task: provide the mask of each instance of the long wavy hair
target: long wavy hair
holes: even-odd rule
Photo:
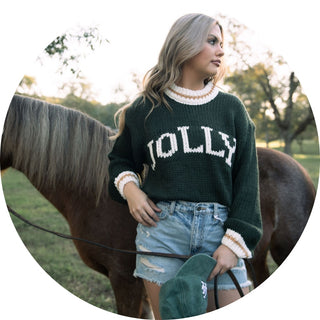
[[[143,90],[139,95],[143,97],[144,101],[147,99],[151,101],[152,105],[151,113],[153,109],[163,103],[169,109],[171,108],[165,98],[164,91],[179,80],[180,80],[184,63],[192,58],[201,52],[206,41],[211,28],[215,23],[219,26],[223,42],[224,38],[222,26],[213,18],[203,14],[187,14],[178,19],[171,28],[160,52],[157,64],[147,72],[143,80]],[[120,108],[115,115],[115,121],[119,120],[118,122],[119,132],[114,138],[118,137],[122,133],[125,123],[125,112],[132,103]],[[212,77],[205,79],[205,84],[211,81],[215,84],[222,79],[225,71],[223,58],[222,63],[216,75]]]

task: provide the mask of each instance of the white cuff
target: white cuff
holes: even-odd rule
[[[123,192],[124,188],[124,187],[127,183],[132,181],[133,182],[139,187],[140,187],[139,180],[138,176],[133,172],[131,171],[125,171],[121,173],[115,178],[115,179],[114,183],[121,196],[126,200],[126,198]]]
[[[244,240],[240,234],[228,228],[222,240],[222,244],[223,244],[233,251],[238,257],[239,258],[252,258],[252,254],[250,250],[247,247]]]

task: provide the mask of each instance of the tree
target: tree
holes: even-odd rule
[[[82,73],[78,66],[78,64],[81,58],[85,57],[88,52],[95,50],[97,46],[105,42],[108,42],[108,40],[102,37],[97,26],[86,28],[82,27],[65,33],[58,37],[54,40],[45,48],[44,53],[46,56],[53,57],[57,57],[61,63],[60,72],[67,70],[78,77]],[[79,44],[83,48],[79,51]]]
[[[275,55],[266,49],[259,52],[259,54],[255,54],[253,49],[254,45],[249,42],[250,37],[244,35],[248,30],[243,26],[234,20],[230,19],[225,23],[227,27],[229,37],[227,47],[231,48],[228,60],[234,61],[225,79],[225,83],[230,86],[231,90],[240,96],[246,105],[251,116],[260,122],[258,126],[260,130],[264,130],[264,133],[267,143],[270,139],[269,131],[270,127],[273,134],[277,132],[284,141],[285,145],[284,151],[288,154],[292,154],[291,145],[293,141],[299,137],[307,128],[311,124],[315,125],[314,118],[309,101],[303,92],[299,81],[281,57]]]
[[[268,123],[270,122],[266,113],[268,110],[272,110],[274,124],[277,126],[280,136],[285,142],[284,152],[288,154],[292,154],[291,145],[293,141],[302,133],[303,133],[310,124],[314,124],[314,118],[308,98],[302,93],[299,80],[296,78],[294,72],[290,72],[288,79],[284,79],[273,83],[274,78],[273,76],[275,71],[271,67],[267,67],[261,62],[256,65],[243,70],[239,70],[228,76],[225,81],[235,91],[239,94],[248,108],[253,118],[257,119],[259,114],[263,114],[263,124],[259,127],[264,129],[267,139],[270,140],[268,133]]]
[[[294,72],[291,72],[289,76],[288,93],[288,97],[284,100],[285,106],[282,115],[276,101],[275,91],[271,85],[269,80],[269,76],[265,71],[264,74],[258,81],[273,111],[276,123],[284,140],[285,144],[284,152],[288,154],[292,154],[291,145],[294,140],[302,133],[304,132],[309,124],[314,123],[314,118],[310,104],[305,95],[304,96],[304,100],[299,94],[298,89],[300,89],[300,82],[295,76]],[[296,105],[297,98],[300,98],[300,101],[303,102],[304,107],[295,118],[293,117]]]
[[[60,104],[73,109],[81,111],[98,120],[105,125],[114,129],[115,129],[114,115],[117,110],[125,104],[123,103],[119,104],[115,103],[110,103],[106,105],[102,105],[95,101],[89,101],[76,95],[73,93],[69,93],[66,97],[57,101],[50,101],[52,102]]]

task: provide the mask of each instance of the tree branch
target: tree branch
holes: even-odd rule
[[[287,102],[287,106],[285,109],[285,114],[283,124],[286,128],[289,128],[290,127],[293,109],[294,104],[293,99],[293,95],[300,84],[298,80],[295,79],[295,75],[292,71],[289,77],[289,96]]]
[[[257,77],[257,80],[265,94],[266,98],[269,102],[273,111],[275,116],[275,120],[280,128],[285,128],[281,119],[281,115],[280,114],[277,106],[275,102],[274,97],[273,90],[270,84],[269,77],[267,71],[263,68],[264,79],[261,79],[261,77]],[[262,80],[266,80],[265,82]]]
[[[313,122],[314,122],[314,117],[310,104],[309,105],[308,110],[308,114],[304,120],[300,122],[299,126],[294,131],[292,135],[292,140],[296,139],[298,135],[302,133],[306,128],[307,126]]]

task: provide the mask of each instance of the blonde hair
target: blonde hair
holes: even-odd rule
[[[182,68],[184,63],[201,52],[206,41],[210,30],[213,24],[217,24],[221,30],[222,42],[224,38],[222,26],[213,18],[203,14],[187,14],[178,19],[173,25],[170,30],[160,52],[157,64],[147,72],[143,80],[143,89],[140,95],[144,101],[147,99],[151,101],[152,105],[151,113],[153,109],[163,103],[169,109],[171,109],[165,98],[164,94],[165,90],[178,81],[182,75]],[[118,110],[115,116],[115,121],[119,116],[119,131],[115,138],[121,134],[124,128],[125,122],[125,112],[132,102]],[[217,74],[213,77],[205,79],[205,84],[211,81],[215,84],[222,79],[225,71],[223,60]]]

